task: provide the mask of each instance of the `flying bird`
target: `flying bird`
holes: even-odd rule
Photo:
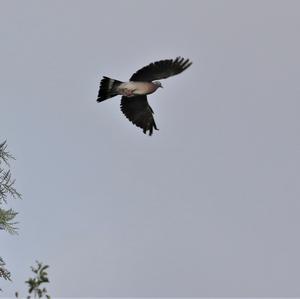
[[[134,124],[142,129],[145,134],[149,131],[150,137],[153,133],[153,129],[158,130],[153,115],[154,113],[147,100],[147,95],[155,92],[159,88],[163,87],[160,81],[156,81],[163,79],[179,74],[188,68],[192,63],[189,59],[185,59],[181,57],[177,57],[176,59],[171,59],[161,60],[150,64],[140,69],[132,75],[128,82],[123,82],[104,76],[100,83],[100,86],[98,94],[97,102],[100,102],[118,95],[122,95],[121,102],[121,110],[128,119]]]

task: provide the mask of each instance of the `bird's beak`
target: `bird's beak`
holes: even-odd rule
[[[164,88],[162,85],[159,87]]]

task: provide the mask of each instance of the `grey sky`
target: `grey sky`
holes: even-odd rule
[[[29,267],[37,259],[50,264],[50,295],[58,296],[300,296],[300,243],[299,239],[300,185],[299,97],[300,59],[300,1],[53,1],[0,1],[0,63],[1,139],[7,139],[10,150],[17,159],[12,166],[18,189],[23,195],[23,200],[12,205],[19,212],[20,236],[14,237],[0,233],[1,252],[13,274],[14,284],[1,282],[4,296],[11,296],[16,289],[24,291],[24,281],[29,275]],[[139,68],[155,60],[173,58],[180,55],[193,60],[192,68],[163,82],[164,88],[149,97],[159,129],[151,138],[128,122],[119,109],[119,98],[96,104],[99,80],[104,75],[125,81]]]

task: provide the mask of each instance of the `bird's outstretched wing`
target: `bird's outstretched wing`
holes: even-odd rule
[[[188,60],[190,59],[185,59],[181,57],[177,57],[176,59],[172,59],[162,60],[152,63],[142,68],[135,73],[134,73],[130,79],[130,81],[144,81],[148,82],[156,80],[164,79],[178,74],[182,72],[186,69],[193,63]]]
[[[138,96],[132,97],[127,97],[123,96],[121,100],[121,109],[125,116],[134,124],[142,129],[145,134],[149,131],[149,135],[151,136],[153,132],[153,129],[158,130],[155,123],[153,115],[154,114],[152,109],[148,103],[146,95],[142,95]]]

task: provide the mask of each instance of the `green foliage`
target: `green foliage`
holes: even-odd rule
[[[1,257],[0,258],[0,277],[4,278],[6,280],[11,280],[10,276],[10,272],[5,268],[5,263]]]
[[[17,192],[18,191],[14,188],[15,180],[13,179],[12,178],[10,169],[6,168],[9,167],[9,159],[14,159],[14,158],[7,150],[6,140],[5,142],[1,143],[0,146],[0,204],[7,203],[7,199],[10,197],[13,198],[21,198],[21,194]]]
[[[36,261],[37,265],[36,267],[31,267],[32,272],[35,274],[33,278],[30,278],[25,282],[28,286],[28,293],[27,299],[34,298],[41,298],[45,296],[47,299],[51,298],[49,294],[47,294],[47,289],[43,286],[45,283],[49,283],[48,274],[46,270],[50,267],[48,265],[44,265],[40,262]],[[18,293],[16,292],[15,296],[18,298]]]
[[[16,222],[12,222],[12,221],[15,217],[18,214],[11,209],[7,210],[0,208],[0,229],[3,230],[4,230],[11,234],[16,234],[17,232],[17,228],[14,226],[18,223]]]
[[[21,198],[21,194],[14,188],[15,181],[12,177],[11,172],[9,168],[9,160],[15,158],[7,151],[7,147],[6,142],[0,143],[0,229],[12,234],[16,234],[17,232],[16,222],[14,220],[17,214],[18,213],[11,209],[5,209],[1,207],[7,203],[8,199],[13,198]],[[47,290],[44,286],[45,283],[49,283],[48,274],[46,270],[50,267],[48,265],[44,265],[37,261],[37,267],[31,267],[32,272],[36,275],[32,278],[30,278],[25,282],[28,286],[28,294],[27,299],[34,298],[40,298],[45,297],[48,299],[50,299],[50,295],[47,294]],[[0,278],[7,280],[11,280],[11,275],[9,271],[5,268],[5,263],[0,256]],[[14,294],[18,299],[18,291]]]
[[[21,198],[21,194],[17,192],[17,191],[14,187],[15,181],[12,177],[11,172],[9,168],[9,160],[14,158],[7,150],[6,140],[0,144],[0,230],[3,230],[11,234],[16,234],[17,232],[16,222],[14,220],[17,214],[18,213],[10,209],[4,209],[2,206],[7,203],[8,199],[13,198]],[[11,279],[10,273],[5,267],[5,263],[0,256],[0,278],[3,278],[7,280]]]
[[[8,161],[10,159],[14,159],[14,157],[7,151],[7,147],[6,142],[5,140],[4,142],[0,144],[0,165],[2,160],[5,164],[9,164]]]

